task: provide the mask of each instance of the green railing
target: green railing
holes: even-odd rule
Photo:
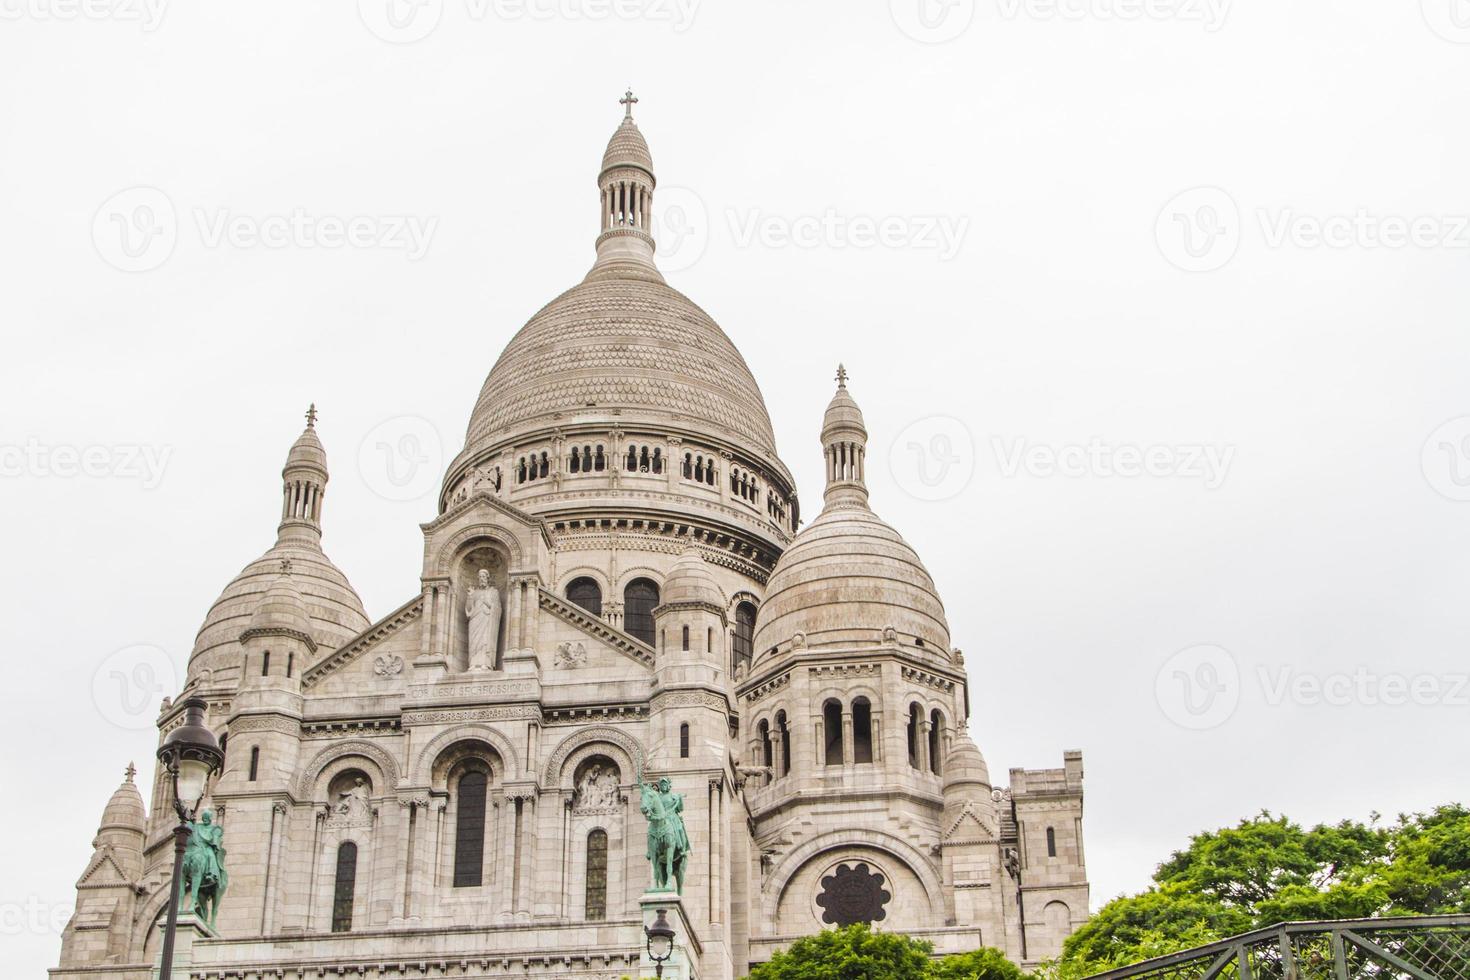
[[[1470,976],[1470,915],[1286,923],[1096,975],[1088,980],[1323,980],[1467,980]]]

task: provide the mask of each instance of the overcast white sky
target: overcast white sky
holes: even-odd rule
[[[1086,843],[1095,904],[1144,885],[1155,864],[1192,833],[1269,807],[1310,822],[1466,800],[1470,558],[1470,197],[1467,188],[1470,6],[1465,0],[1226,3],[1222,0],[906,0],[740,2],[427,0],[422,7],[281,0],[232,5],[132,0],[0,0],[0,367],[5,680],[0,957],[16,977],[50,966],[99,815],[130,758],[151,773],[149,668],[171,688],[208,606],[233,575],[274,541],[280,463],[313,399],[332,466],[324,545],[378,617],[416,592],[422,539],[442,465],[456,452],[481,381],[515,329],[591,264],[599,158],[629,83],[656,160],[671,282],[711,311],[750,361],[811,517],[821,505],[817,434],[837,359],[845,360],[871,432],[873,504],[927,560],[970,668],[974,734],[993,770],[1058,765],[1064,748],[1086,752]],[[417,472],[375,454],[383,440],[421,461]],[[258,243],[297,213],[286,239]]]

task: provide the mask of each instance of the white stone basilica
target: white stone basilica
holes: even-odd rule
[[[868,507],[865,422],[842,374],[820,430],[827,479],[821,514],[803,529],[792,476],[779,458],[762,394],[735,345],[706,313],[663,280],[649,231],[656,176],[630,100],[601,162],[597,259],[583,280],[544,307],[511,339],[486,380],[424,536],[422,590],[375,621],[321,545],[328,462],[313,415],[286,457],[277,542],[226,586],[199,629],[182,694],[202,696],[227,758],[206,802],[223,829],[230,879],[215,933],[185,918],[177,977],[615,978],[650,974],[642,926],[663,908],[679,934],[669,976],[734,980],[796,938],[855,920],[929,939],[941,953],[995,945],[1020,964],[1051,957],[1089,911],[1082,838],[1082,755],[1069,751],[1055,770],[1014,770],[1000,787],[968,734],[968,681],[934,585],[916,553]],[[144,980],[155,975],[173,854],[169,788],[155,777],[146,805],[130,771],[104,811],[53,980]],[[682,896],[652,892],[637,781],[668,777],[681,795],[691,850]],[[163,703],[160,739],[181,722],[180,705]]]

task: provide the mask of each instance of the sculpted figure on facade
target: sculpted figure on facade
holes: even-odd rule
[[[597,764],[589,767],[583,775],[577,789],[577,809],[582,810],[602,810],[614,808],[618,801],[618,779],[615,770],[608,766]]]
[[[500,623],[501,601],[498,590],[491,584],[489,570],[481,569],[478,574],[478,586],[469,590],[465,610],[468,621],[469,669],[476,671],[494,670]]]

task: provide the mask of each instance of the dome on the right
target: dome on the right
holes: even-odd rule
[[[839,366],[837,391],[827,409],[822,434],[827,480],[823,512],[798,535],[774,567],[757,620],[754,644],[757,659],[783,645],[813,646],[856,645],[890,640],[931,649],[942,658],[949,655],[949,631],[936,586],[913,547],[868,507],[865,477],[866,431],[860,409],[846,387],[847,372]]]

